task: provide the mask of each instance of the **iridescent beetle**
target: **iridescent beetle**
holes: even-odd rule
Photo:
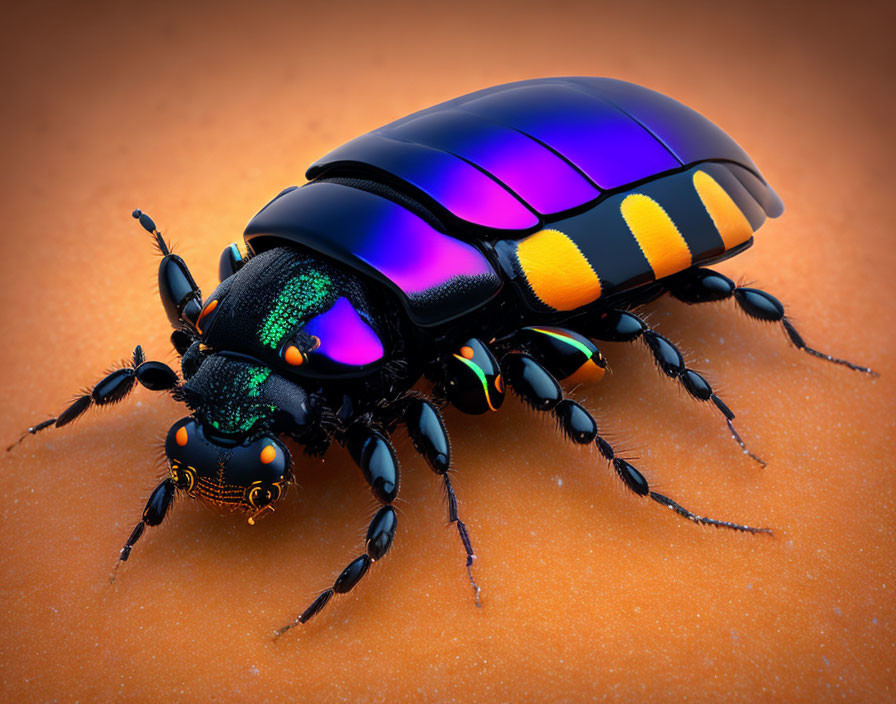
[[[438,407],[448,403],[471,415],[499,410],[508,386],[534,409],[552,413],[567,437],[577,444],[594,443],[627,487],[694,522],[761,534],[770,530],[702,517],[651,489],[643,475],[600,437],[593,417],[561,389],[561,380],[600,379],[607,365],[592,340],[645,341],[665,375],[678,380],[693,398],[714,403],[743,452],[749,452],[731,423],[735,416],[669,340],[652,329],[630,309],[667,292],[689,304],[733,298],[751,318],[780,323],[796,348],[865,373],[873,371],[809,349],[774,297],[703,267],[746,250],[765,217],[779,217],[784,207],[745,152],[718,127],[678,102],[645,88],[608,78],[556,78],[518,82],[483,90],[411,115],[347,143],[310,166],[305,186],[285,189],[250,221],[245,233],[247,257],[232,243],[220,257],[220,286],[204,301],[182,258],[173,255],[149,216],[133,212],[160,249],[159,289],[181,360],[183,381],[165,364],[146,360],[138,345],[131,365],[111,373],[57,417],[33,426],[23,435],[68,424],[91,406],[120,402],[136,384],[170,392],[192,412],[170,428],[165,445],[170,472],[152,494],[116,565],[126,560],[146,527],[160,524],[178,491],[222,508],[250,512],[250,523],[282,497],[292,479],[290,452],[279,438],[287,435],[313,455],[323,454],[334,440],[348,449],[382,506],[369,525],[365,548],[286,630],[318,613],[336,593],[348,592],[391,547],[397,524],[393,506],[401,474],[389,434],[405,424],[415,447],[446,485],[450,521],[456,525],[466,554],[466,568],[478,602],[479,591],[471,570],[475,555],[449,479],[451,445]],[[433,384],[429,396],[409,391],[423,376]]]

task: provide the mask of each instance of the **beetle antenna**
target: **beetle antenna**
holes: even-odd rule
[[[269,503],[261,508],[248,518],[248,524],[253,526],[256,524],[256,520],[264,511],[269,510],[274,513],[274,508]]]
[[[132,217],[138,220],[140,224],[144,229],[155,237],[157,247],[163,256],[168,256],[170,251],[161,234],[158,230],[153,220],[139,209],[135,209],[132,213]]]

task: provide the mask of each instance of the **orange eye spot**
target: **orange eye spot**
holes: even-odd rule
[[[284,358],[289,365],[294,366],[299,366],[304,362],[304,358],[300,350],[295,345],[290,345],[285,351]]]
[[[475,353],[472,347],[468,346],[462,346],[459,351],[461,356],[467,359],[472,359]]]
[[[502,377],[499,373],[495,378],[495,386],[496,390],[500,393],[504,393],[504,385]]]
[[[188,433],[185,425],[177,430],[175,437],[176,444],[182,447],[186,445],[188,441]]]
[[[262,450],[260,454],[260,459],[263,464],[269,464],[275,460],[276,456],[276,448],[272,445],[266,445]]]

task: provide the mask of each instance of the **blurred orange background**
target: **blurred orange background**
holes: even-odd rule
[[[29,438],[5,459],[5,488],[0,510],[0,699],[7,701],[576,701],[587,700],[886,701],[894,691],[894,347],[892,182],[894,151],[893,4],[558,2],[491,3],[336,3],[316,4],[36,3],[6,8],[1,36],[4,254],[0,303],[5,323],[0,355],[4,395],[0,438],[9,443],[27,426],[61,411],[72,395],[141,343],[150,357],[174,363],[167,323],[155,290],[157,258],[129,212],[140,206],[160,224],[207,293],[215,286],[218,255],[271,195],[302,180],[305,165],[346,140],[420,108],[493,84],[546,75],[607,75],[646,85],[689,104],[724,128],[748,151],[788,206],[784,218],[765,224],[751,250],[717,267],[734,278],[746,277],[781,298],[811,345],[878,369],[876,381],[794,351],[779,330],[749,320],[730,305],[688,307],[665,299],[650,305],[652,323],[688,351],[690,365],[705,373],[738,415],[739,431],[770,464],[763,471],[738,453],[717,413],[692,401],[654,368],[643,345],[604,344],[613,372],[598,386],[578,390],[615,446],[628,450],[656,488],[704,515],[775,528],[774,539],[700,528],[626,492],[597,455],[565,444],[550,421],[509,400],[500,413],[480,418],[448,411],[461,512],[473,537],[484,607],[475,609],[438,479],[416,458],[403,430],[395,436],[405,468],[396,545],[352,593],[336,600],[317,619],[273,642],[272,630],[292,620],[359,550],[376,502],[342,449],[297,466],[298,483],[279,509],[254,528],[181,500],[164,526],[148,531],[112,587],[108,573],[158,478],[158,442],[183,409],[163,395],[139,389],[121,406],[92,412],[73,426]]]

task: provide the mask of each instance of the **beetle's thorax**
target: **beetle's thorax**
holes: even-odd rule
[[[395,311],[382,305],[356,276],[332,264],[292,248],[274,248],[249,259],[245,265],[227,279],[207,298],[197,324],[200,336],[181,358],[185,381],[180,393],[206,431],[240,441],[262,432],[290,435],[312,452],[324,452],[329,442],[336,415],[344,421],[340,408],[350,408],[349,416],[364,412],[369,404],[401,392],[414,383],[409,374],[395,374],[395,369],[405,370],[402,340],[388,314]],[[352,400],[345,404],[346,393]]]
[[[370,299],[370,293],[356,275],[332,263],[293,248],[283,247],[266,251],[249,259],[241,269],[223,281],[207,299],[197,325],[205,350],[246,355],[287,378],[324,380],[361,377],[389,361],[390,335]]]

